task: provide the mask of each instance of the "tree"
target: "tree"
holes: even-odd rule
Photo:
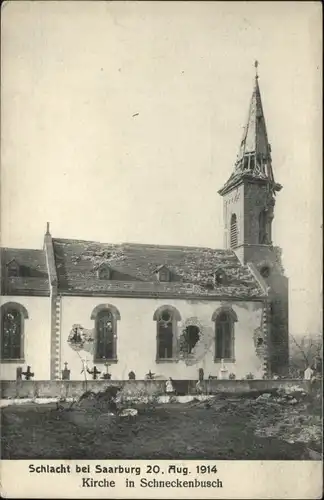
[[[311,367],[318,375],[322,376],[323,343],[322,334],[304,335],[297,338],[290,333],[290,361],[289,365],[290,371],[290,375],[294,377],[299,377],[303,376],[303,373],[307,367]]]
[[[79,324],[75,324],[72,328],[67,341],[71,348],[76,352],[80,359],[82,365],[82,369],[81,373],[84,374],[86,390],[87,388],[87,373],[89,373],[86,358],[84,358],[80,355],[80,351],[83,351],[93,353],[94,339],[94,333],[92,330],[88,330],[84,328]]]

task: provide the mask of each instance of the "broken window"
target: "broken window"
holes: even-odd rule
[[[177,324],[181,319],[179,312],[172,306],[161,306],[154,314],[153,318],[157,323],[157,353],[156,357],[158,361],[171,360],[176,357]]]
[[[249,170],[250,166],[250,157],[251,159],[250,155],[244,155],[243,162],[243,166],[244,170]]]
[[[157,346],[156,357],[157,361],[164,361],[172,360],[176,357],[177,339],[177,322],[182,320],[179,311],[171,305],[165,305],[156,310],[153,316],[153,320],[157,321]]]
[[[215,334],[216,338],[215,347],[215,359],[219,360],[222,359],[233,359],[234,343],[234,323],[232,318],[230,314],[226,312],[222,312],[217,316],[215,326]]]
[[[98,313],[96,319],[96,346],[95,359],[98,361],[103,360],[107,360],[116,359],[116,333],[117,323],[112,311],[108,310],[103,310]]]
[[[173,322],[172,311],[165,310],[159,315],[158,326],[158,359],[169,359],[173,357]]]

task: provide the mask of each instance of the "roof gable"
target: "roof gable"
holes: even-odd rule
[[[2,281],[1,286],[3,294],[12,295],[49,295],[49,283],[47,269],[45,252],[43,250],[27,249],[1,248],[1,269]],[[12,277],[8,271],[13,264],[17,272]]]

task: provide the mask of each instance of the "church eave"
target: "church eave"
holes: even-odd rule
[[[229,179],[225,185],[217,192],[222,196],[223,196],[236,187],[237,187],[247,181],[251,183],[262,184],[268,184],[269,180],[266,178],[255,177],[255,176],[248,174],[242,174],[232,179],[233,180]],[[278,190],[280,189],[275,189]]]
[[[217,301],[226,301],[233,302],[231,301],[258,302],[262,302],[266,299],[266,295],[259,291],[257,295],[232,295],[228,294],[224,295],[208,294],[191,294],[166,292],[132,291],[128,292],[120,291],[100,291],[78,290],[63,290],[59,292],[59,296],[71,296],[104,297],[146,298],[153,299],[157,298],[170,299],[196,300]]]
[[[34,297],[50,297],[50,291],[45,290],[25,289],[7,289],[3,287],[1,291],[2,295],[5,296],[13,296],[17,297],[21,296],[21,297],[25,296]]]

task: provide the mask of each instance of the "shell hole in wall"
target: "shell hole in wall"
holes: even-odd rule
[[[171,316],[169,311],[165,310],[167,311],[163,311],[161,315],[161,320],[165,321],[166,322],[170,321],[171,320]]]
[[[200,330],[198,326],[194,325],[188,325],[185,330],[186,341],[187,343],[188,353],[191,353],[200,338]]]

